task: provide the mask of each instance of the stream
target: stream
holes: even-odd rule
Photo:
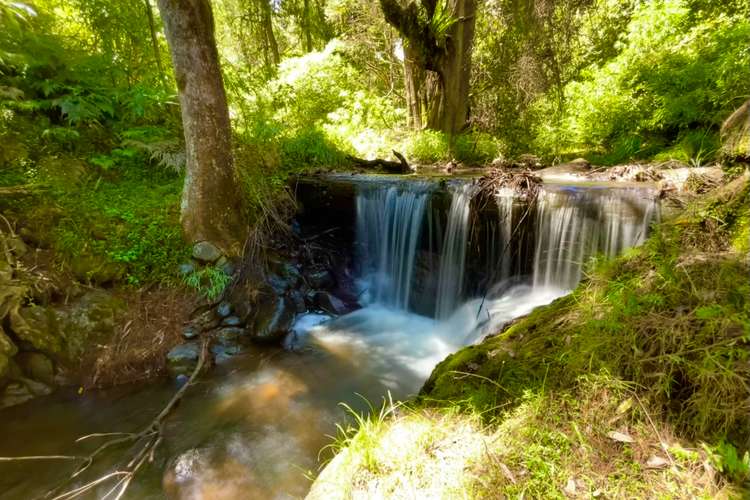
[[[354,181],[356,280],[362,308],[337,319],[314,311],[299,316],[283,347],[263,347],[222,362],[190,389],[178,408],[166,421],[165,439],[152,465],[141,469],[126,498],[240,498],[283,499],[304,497],[322,461],[332,454],[326,447],[347,415],[342,402],[361,412],[380,405],[386,396],[400,401],[416,394],[436,364],[455,351],[499,330],[505,323],[569,292],[581,280],[583,263],[594,254],[613,256],[644,241],[651,222],[659,218],[659,205],[652,190],[601,186],[547,185],[532,206],[499,192],[494,206],[482,209],[491,216],[475,216],[470,183],[456,182],[443,187],[450,201],[438,203],[435,182],[389,181],[364,176]],[[178,387],[176,380],[79,394],[68,390],[0,411],[0,456],[89,453],[97,444],[95,439],[75,445],[76,438],[98,432],[130,432],[139,430],[157,414]],[[0,498],[21,499],[40,497],[68,475],[74,465],[63,460],[0,464]],[[112,470],[123,449],[109,454],[88,472],[92,478]],[[91,498],[102,498],[109,489],[102,487]]]

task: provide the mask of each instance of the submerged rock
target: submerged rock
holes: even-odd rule
[[[0,408],[8,407],[22,404],[36,397],[49,395],[54,391],[51,387],[43,383],[21,377],[8,384],[0,394]]]
[[[222,252],[215,246],[212,243],[205,241],[194,244],[192,255],[194,259],[206,263],[213,263],[222,257]]]

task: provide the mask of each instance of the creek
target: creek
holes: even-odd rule
[[[585,263],[594,255],[613,256],[644,241],[651,223],[659,217],[659,204],[652,189],[601,185],[545,185],[534,203],[502,192],[480,207],[474,199],[474,184],[460,180],[442,182],[373,176],[336,176],[296,186],[302,206],[301,225],[316,223],[319,229],[341,227],[353,255],[351,273],[362,308],[336,319],[313,310],[296,318],[294,330],[281,347],[259,347],[246,354],[228,358],[199,380],[167,422],[163,445],[152,466],[142,469],[128,492],[127,498],[299,498],[305,495],[322,458],[330,457],[330,450],[322,450],[347,416],[340,402],[366,412],[369,400],[376,408],[388,394],[396,401],[415,395],[436,364],[451,353],[496,331],[509,321],[569,292],[580,281]],[[65,454],[80,453],[85,445],[71,446],[78,437],[97,432],[136,432],[156,415],[177,388],[177,381],[77,394],[68,390],[1,411],[0,456]],[[70,462],[0,463],[0,498],[31,498],[42,495],[71,472]],[[89,471],[92,476],[110,471],[119,453],[113,452]],[[95,496],[102,497],[108,488],[101,488]]]

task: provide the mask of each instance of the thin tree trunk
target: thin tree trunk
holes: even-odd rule
[[[305,46],[308,53],[313,51],[313,45],[311,29],[311,25],[310,4],[309,0],[304,0],[303,5],[303,12],[302,29],[305,39]]]
[[[239,254],[247,229],[245,222],[240,186],[234,169],[231,148],[231,129],[226,98],[214,35],[214,22],[209,0],[158,0],[167,39],[169,43],[180,100],[187,155],[185,180],[181,208],[181,222],[187,238],[192,242],[209,241],[229,255]]]
[[[163,68],[161,54],[157,37],[154,17],[151,5],[150,0],[144,0],[149,25],[150,33],[154,55],[159,74],[160,81],[164,84],[166,83],[165,73]]]
[[[270,50],[271,58],[274,66],[278,66],[280,62],[280,55],[277,41],[274,32],[271,6],[268,0],[259,0],[261,4],[262,21],[264,33],[267,45]]]
[[[406,41],[404,44],[404,74],[405,96],[407,103],[407,123],[408,127],[417,130],[422,128],[422,98],[421,93],[423,89],[424,81],[424,70],[416,63],[417,57]]]

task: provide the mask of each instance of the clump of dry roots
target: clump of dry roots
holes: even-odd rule
[[[505,169],[495,168],[491,168],[477,182],[477,188],[476,195],[486,200],[492,199],[504,190],[510,191],[516,196],[526,201],[531,201],[536,198],[541,188],[542,183],[542,179],[529,170],[514,171]]]

